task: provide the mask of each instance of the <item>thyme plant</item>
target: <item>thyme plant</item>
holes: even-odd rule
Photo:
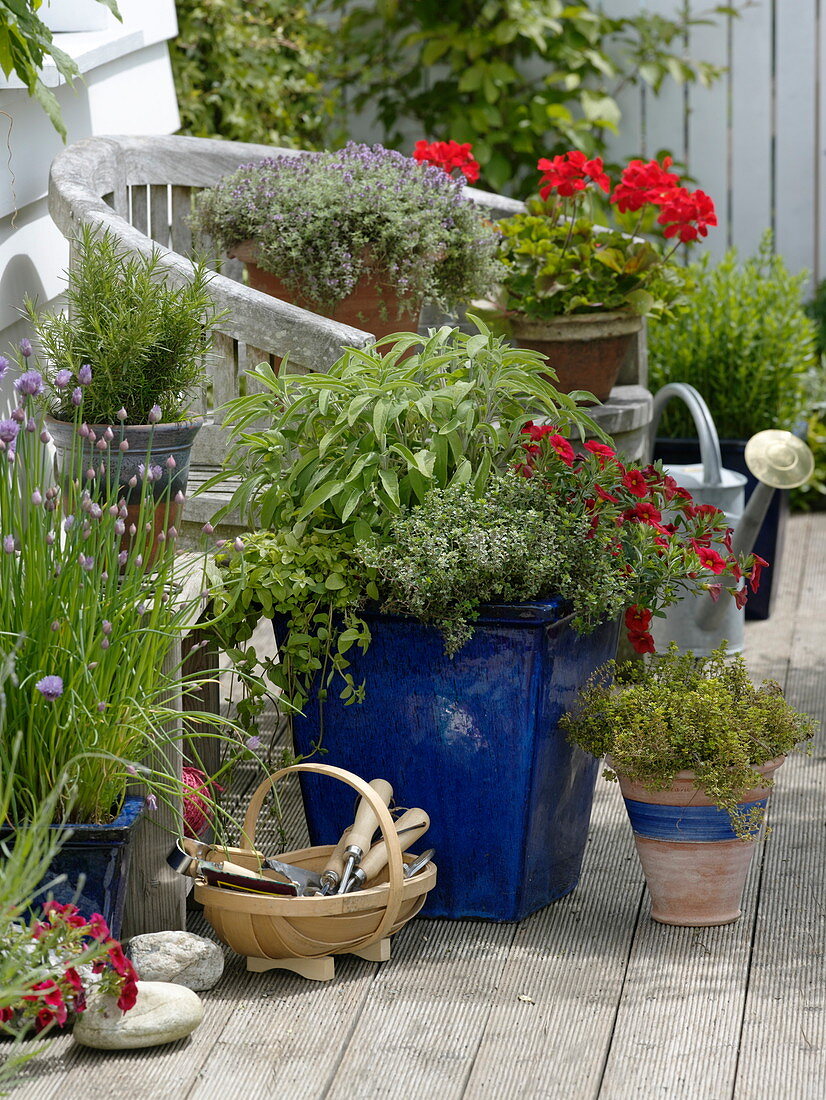
[[[679,771],[690,770],[696,773],[696,786],[731,816],[734,828],[743,839],[754,838],[754,820],[742,821],[736,807],[748,790],[766,785],[766,781],[753,767],[786,754],[815,734],[816,722],[790,707],[776,681],[765,681],[757,688],[751,681],[742,655],[728,655],[725,643],[708,657],[697,658],[691,653],[681,654],[673,643],[667,652],[649,659],[647,663],[610,664],[598,672],[582,694],[576,708],[559,722],[577,744],[597,757],[610,756],[607,778],[614,778],[618,771],[653,791],[668,789]],[[616,672],[616,685],[610,682]]]

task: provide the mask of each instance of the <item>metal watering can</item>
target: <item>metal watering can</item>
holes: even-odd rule
[[[745,451],[746,464],[758,483],[744,509],[746,476],[723,467],[717,431],[705,401],[694,387],[685,383],[670,383],[659,390],[654,398],[649,435],[648,456],[653,455],[655,436],[664,407],[673,396],[682,399],[692,415],[699,439],[701,460],[697,464],[663,466],[679,485],[690,491],[696,503],[714,505],[723,511],[733,532],[732,545],[735,554],[750,553],[776,488],[795,488],[809,479],[814,469],[814,457],[807,445],[790,432],[772,429],[758,433],[748,441]],[[707,592],[686,596],[666,610],[665,618],[654,618],[651,631],[658,651],[675,642],[682,651],[692,650],[696,655],[708,655],[726,639],[731,652],[741,652],[744,645],[744,613],[725,592],[716,603]]]

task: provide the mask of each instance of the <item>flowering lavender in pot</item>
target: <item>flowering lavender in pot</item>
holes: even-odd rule
[[[193,226],[212,237],[222,248],[248,262],[251,284],[317,312],[385,336],[406,327],[415,329],[423,296],[447,307],[488,294],[497,279],[496,240],[492,229],[464,191],[463,180],[452,179],[444,170],[381,147],[350,143],[341,151],[279,156],[243,166],[197,198]],[[354,293],[364,290],[370,297],[353,301]]]

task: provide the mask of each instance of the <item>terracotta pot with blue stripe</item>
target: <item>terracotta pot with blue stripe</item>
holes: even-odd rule
[[[651,899],[651,917],[664,924],[698,927],[731,923],[741,916],[740,903],[754,848],[754,841],[736,837],[728,813],[713,803],[695,784],[695,772],[683,771],[678,773],[671,788],[652,792],[617,772]],[[764,810],[770,792],[768,785],[747,791],[738,807],[741,813]],[[769,781],[785,758],[781,757],[754,768]],[[759,824],[754,833],[755,841],[760,831]]]

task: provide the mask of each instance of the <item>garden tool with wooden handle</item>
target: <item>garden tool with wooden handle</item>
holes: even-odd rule
[[[354,870],[360,863],[364,855],[370,848],[373,835],[379,827],[379,823],[371,806],[363,797],[358,806],[354,823],[348,832],[344,854],[346,862],[337,891],[338,894],[345,893]],[[393,793],[392,786],[385,780],[375,779],[369,784],[387,806]]]
[[[360,888],[375,877],[388,863],[388,852],[386,842],[382,841],[372,847],[353,871],[347,889],[351,890]],[[409,810],[395,822],[395,826],[401,850],[404,851],[411,847],[429,828],[430,820],[428,814],[420,808],[414,808]]]

